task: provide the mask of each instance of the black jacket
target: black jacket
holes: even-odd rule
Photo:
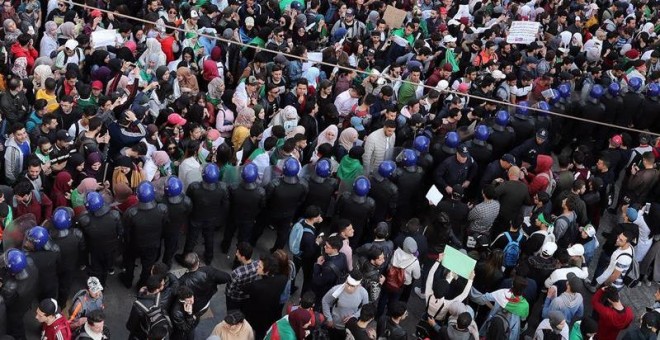
[[[115,251],[119,248],[120,242],[120,238],[123,234],[123,227],[121,221],[121,214],[116,210],[107,209],[104,214],[84,214],[79,217],[79,223],[84,234],[89,251],[93,253],[102,253],[111,251]]]
[[[169,340],[185,340],[189,339],[189,334],[194,334],[195,329],[199,323],[199,317],[202,315],[196,315],[194,308],[192,314],[185,313],[182,303],[177,301],[172,307],[170,314],[170,318],[172,323],[173,329]]]
[[[184,225],[188,222],[190,213],[191,213],[193,207],[192,202],[184,193],[177,197],[166,198],[162,203],[167,206],[168,216],[168,220],[165,225],[164,232],[169,233],[179,232]]]
[[[78,258],[85,251],[86,247],[82,232],[76,228],[71,228],[65,236],[59,236],[55,231],[51,237],[53,242],[59,247],[61,256],[66,261],[61,261],[63,262],[61,267],[64,273],[71,273],[78,267]]]
[[[181,285],[189,287],[193,291],[195,298],[193,309],[195,311],[199,311],[208,304],[213,296],[218,290],[218,285],[228,283],[231,279],[230,275],[211,266],[204,266],[192,272],[188,272],[184,274],[179,278],[179,282]]]
[[[321,178],[314,175],[308,180],[308,193],[303,204],[304,207],[308,207],[312,205],[316,205],[321,209],[323,217],[327,216],[329,207],[334,196],[339,187],[339,181],[334,178]]]
[[[398,201],[398,188],[390,179],[382,177],[378,175],[374,175],[370,178],[372,186],[369,195],[374,200],[375,204],[373,219],[378,222],[383,221],[396,215],[396,209]]]
[[[187,190],[187,195],[191,200],[193,204],[193,210],[191,215],[191,219],[197,221],[205,221],[211,224],[219,224],[224,222],[227,210],[229,207],[229,193],[225,183],[221,182],[214,184],[208,184],[201,182],[195,182],[190,185]]]
[[[168,220],[168,210],[166,205],[153,202],[146,204],[140,203],[136,206],[129,208],[124,215],[124,224],[126,240],[126,245],[130,247],[151,248],[158,248],[160,245],[163,229]]]
[[[145,311],[139,306],[134,301],[126,324],[126,329],[130,332],[129,339],[131,340],[135,339],[146,340],[148,335],[143,328],[142,322],[145,317]],[[135,300],[138,301],[144,305],[147,309],[155,305],[157,298],[159,294],[151,295],[153,294],[139,294]]]
[[[314,290],[319,301],[319,296],[322,297],[327,293],[330,288],[339,283],[340,276],[339,278],[335,272],[335,271],[340,274],[347,273],[348,271],[346,256],[342,252],[334,256],[325,256],[325,261],[322,266],[317,263],[314,264],[313,280]],[[334,271],[331,265],[332,263],[336,269]]]
[[[265,191],[262,187],[256,186],[253,187],[244,183],[240,183],[237,187],[230,189],[231,212],[234,220],[237,221],[254,221],[260,212],[262,211],[266,204],[266,200],[265,199],[266,195]]]
[[[288,183],[280,179],[276,179],[271,181],[266,188],[267,206],[268,211],[271,218],[281,219],[286,218],[292,218],[295,214],[298,208],[304,201],[308,192],[308,185],[306,181],[300,178],[297,183]]]

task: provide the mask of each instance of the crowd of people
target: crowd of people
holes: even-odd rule
[[[625,305],[621,291],[660,284],[660,92],[659,5],[657,1],[348,0],[205,0],[75,1],[1,0],[0,59],[0,149],[2,154],[0,212],[3,251],[0,266],[0,338],[22,340],[32,332],[23,321],[35,304],[43,339],[111,339],[121,326],[106,323],[104,292],[112,279],[136,293],[125,326],[131,340],[184,339],[288,340],[355,339],[656,339],[660,330],[660,288],[647,308]],[[507,39],[513,21],[535,21],[541,25],[532,43],[515,45]],[[210,335],[195,333],[201,319],[209,311],[225,316]],[[450,253],[475,269],[459,273],[444,259]],[[409,306],[416,298],[424,313],[409,316]],[[233,261],[231,268],[220,267],[217,250]],[[218,291],[224,291],[226,305],[215,302]],[[397,23],[396,7],[407,14]],[[70,287],[86,286],[75,294]]]

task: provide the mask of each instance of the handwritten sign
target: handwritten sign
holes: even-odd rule
[[[407,12],[403,10],[394,7],[390,5],[388,5],[384,13],[383,18],[389,27],[391,29],[398,28],[402,26],[407,14]]]
[[[476,264],[475,260],[452,247],[447,245],[445,246],[444,255],[442,262],[443,267],[447,268],[462,277],[468,279]]]
[[[529,44],[535,41],[539,30],[540,24],[539,22],[523,21],[513,21],[507,37],[507,43],[522,44]]]

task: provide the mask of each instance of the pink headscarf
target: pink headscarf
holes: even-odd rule
[[[84,178],[76,189],[81,194],[85,195],[90,192],[95,191],[96,191],[99,186],[96,179],[94,178]]]
[[[170,158],[166,151],[156,151],[152,153],[152,158],[155,164],[160,167],[166,165],[169,161],[170,163]]]

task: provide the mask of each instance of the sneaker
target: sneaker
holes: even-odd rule
[[[420,287],[416,287],[414,288],[414,292],[420,299],[424,300],[425,298],[425,294],[422,292]]]
[[[651,287],[652,285],[652,281],[648,280],[647,281],[646,279],[645,284],[647,287]]]
[[[115,275],[115,273],[116,273],[114,268],[113,268],[108,271],[108,275],[113,276],[111,275]]]

